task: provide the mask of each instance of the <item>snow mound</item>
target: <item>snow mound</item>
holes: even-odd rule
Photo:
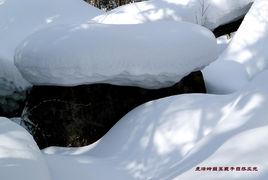
[[[96,143],[87,147],[66,149],[53,147],[45,149],[46,158],[51,169],[53,178],[59,180],[69,180],[79,175],[80,180],[93,179],[106,179],[110,177],[117,179],[228,179],[249,179],[260,180],[267,179],[268,169],[268,159],[267,155],[268,147],[267,139],[268,121],[266,117],[268,116],[268,85],[263,83],[268,77],[268,72],[265,71],[254,79],[248,86],[233,94],[225,95],[206,95],[202,94],[182,95],[174,96],[149,102],[134,109],[125,116],[101,139]],[[210,172],[196,172],[195,169],[202,166],[207,167],[252,167],[257,167],[258,171],[252,172],[248,171]],[[70,167],[74,171],[67,171]],[[61,164],[65,165],[63,168]]]
[[[50,175],[46,163],[42,154],[32,137],[25,129],[6,118],[0,117],[0,179],[7,180],[19,180],[17,179],[24,180],[50,180]]]
[[[82,22],[90,20],[93,17],[102,13],[102,11],[95,8],[80,0],[25,0],[21,1],[13,0],[0,0],[0,70],[0,95],[4,96],[12,94],[12,92],[24,90],[31,85],[28,82],[24,80],[14,65],[13,59],[16,46],[29,35],[39,29],[52,25],[70,22]]]
[[[227,49],[222,53],[219,59],[206,68],[203,72],[206,84],[209,92],[214,93],[230,93],[242,88],[246,83],[256,75],[268,67],[268,52],[265,47],[268,47],[268,1],[264,0],[256,0],[253,5],[249,12],[246,16],[240,27],[237,32]]]
[[[100,23],[109,24],[138,24],[147,22],[151,21],[166,20],[186,21],[203,25],[210,29],[214,29],[219,26],[235,20],[246,14],[251,5],[254,0],[149,0],[149,1],[134,3],[122,6],[119,7],[110,11],[105,14],[95,17],[94,20]]]
[[[158,88],[173,85],[190,72],[200,69],[207,65],[215,59],[217,55],[217,49],[215,37],[209,30],[197,25],[184,22],[165,21],[134,25],[107,25],[103,24],[87,23],[75,25],[64,25],[43,29],[28,37],[17,49],[15,59],[15,63],[25,79],[36,85],[65,85],[69,86],[81,84],[108,83],[118,85],[138,86],[146,88]]]
[[[218,51],[218,55],[220,55],[224,52],[225,48],[226,50],[227,48],[230,43],[232,39],[235,34],[235,32],[227,35],[225,35],[221,36],[217,38],[217,43],[218,49],[217,53]]]

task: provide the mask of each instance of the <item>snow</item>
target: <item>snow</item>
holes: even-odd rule
[[[21,44],[16,48],[15,63],[25,79],[34,84],[65,85],[71,85],[103,82],[122,85],[130,85],[151,88],[165,87],[178,81],[185,75],[194,70],[200,69],[214,60],[223,49],[221,56],[203,71],[208,91],[227,95],[205,94],[187,94],[168,97],[146,103],[136,108],[127,114],[102,138],[97,142],[88,146],[76,148],[49,147],[40,152],[31,135],[23,128],[8,119],[0,117],[0,179],[17,180],[62,180],[115,179],[121,180],[128,179],[198,179],[202,180],[219,179],[245,179],[264,180],[268,179],[268,145],[267,141],[268,121],[268,85],[266,81],[268,77],[267,62],[268,31],[267,27],[268,7],[268,0],[256,0],[236,34],[230,42],[226,37],[218,37],[218,46],[211,32],[199,26],[185,22],[167,21],[161,21],[145,23],[132,21],[131,16],[136,20],[136,9],[130,16],[126,15],[131,22],[126,25],[125,20],[119,18],[121,25],[99,24],[77,20],[72,21],[77,23],[54,24],[48,27],[40,26],[34,33],[29,31],[30,36],[20,43],[25,36],[16,42]],[[245,0],[233,1],[223,4],[228,0],[211,1],[218,4],[223,9],[213,9],[214,19],[206,18],[207,27],[217,24],[218,13],[223,16],[223,22],[235,18],[222,12],[231,12],[237,15],[249,1]],[[257,167],[259,171],[253,172],[244,171],[224,172],[196,172],[195,168],[202,167]],[[4,46],[0,42],[0,58],[5,59],[7,66],[0,66],[5,68],[10,66],[9,70],[13,68],[11,57],[17,44]],[[175,3],[173,0],[149,1],[120,7],[124,17],[124,8],[135,6],[141,7],[152,3]],[[2,6],[15,1],[7,0],[0,0],[0,21]],[[181,0],[179,4],[187,5],[190,0]],[[5,85],[1,92],[9,92]],[[0,22],[0,39],[3,30]],[[14,122],[21,122],[21,119],[15,118]],[[240,8],[234,10],[227,5]],[[30,2],[24,6],[34,5]],[[156,20],[163,20],[162,16]],[[6,54],[10,50],[10,57]],[[18,87],[15,81],[11,81]]]
[[[256,0],[249,12],[245,18],[229,46],[221,55],[216,62],[207,67],[203,72],[207,87],[209,93],[227,93],[234,92],[241,88],[250,80],[255,77],[255,75],[261,72],[268,67],[268,60],[267,62],[268,51],[264,48],[268,46],[268,19],[267,21],[268,13],[268,1],[262,0]]]
[[[20,1],[14,0],[1,0],[0,3],[0,70],[0,95],[2,96],[11,95],[15,91],[23,91],[31,85],[25,80],[22,77],[14,65],[13,59],[16,46],[29,35],[39,29],[53,25],[70,22],[82,22],[90,20],[93,17],[102,13],[102,11],[95,8],[80,0],[27,0]]]
[[[230,33],[232,34],[224,35],[223,35],[217,38],[218,54],[219,55],[221,55],[226,48],[227,48],[230,43],[232,39],[235,34],[236,33]]]
[[[147,88],[157,88],[170,86],[178,82],[186,75],[193,71],[201,69],[217,58],[217,47],[214,35],[208,30],[198,25],[188,23],[186,22],[162,21],[143,24],[129,25],[110,25],[90,23],[54,26],[37,32],[28,37],[17,49],[15,57],[15,64],[25,79],[36,85],[59,85],[70,86],[82,84],[106,83],[120,85],[137,86]]]
[[[24,180],[50,180],[50,174],[47,165],[43,156],[32,137],[27,131],[18,125],[6,118],[0,117],[0,179],[7,180],[19,180],[17,179]]]
[[[268,104],[268,85],[262,82],[268,78],[268,71],[265,71],[259,75],[243,89],[233,94],[225,95],[194,94],[188,95],[180,95],[169,97],[146,103],[133,110],[126,115],[101,139],[96,143],[89,146],[78,148],[62,148],[52,147],[48,148],[43,151],[49,165],[53,179],[62,180],[74,179],[79,176],[79,180],[94,179],[106,179],[110,177],[117,179],[234,179],[267,179],[268,165],[268,160],[267,153],[268,149],[267,138],[268,122],[267,118],[268,114],[267,108]],[[259,172],[195,172],[196,166],[247,166],[257,167]]]
[[[254,0],[149,0],[149,1],[134,3],[122,6],[119,7],[110,11],[105,14],[95,17],[94,20],[100,23],[109,24],[138,24],[153,21],[165,20],[186,21],[203,25],[210,29],[214,29],[219,26],[233,21],[237,19],[246,14],[251,5]]]

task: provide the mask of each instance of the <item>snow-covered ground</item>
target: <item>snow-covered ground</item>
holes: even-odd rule
[[[268,148],[267,139],[268,122],[267,118],[268,114],[267,108],[268,104],[268,83],[263,83],[268,77],[268,72],[266,71],[257,77],[245,88],[233,94],[227,95],[203,95],[199,94],[174,96],[146,103],[133,110],[124,117],[100,140],[96,143],[88,147],[68,149],[52,147],[44,150],[45,155],[51,170],[52,177],[56,180],[71,180],[78,176],[80,180],[93,179],[106,179],[110,177],[117,179],[187,179],[191,180],[198,179],[204,179],[208,180],[213,179],[263,179],[267,179],[268,165],[268,158],[267,154]],[[199,166],[248,167],[257,167],[259,172],[196,172],[195,168]]]
[[[6,118],[0,117],[0,179],[3,180],[50,180],[50,173],[48,167],[44,158],[38,147],[32,137],[25,129]]]
[[[258,0],[254,4],[246,16],[240,27],[236,33],[227,49],[222,53],[218,60],[213,63],[209,66],[203,71],[204,76],[209,93],[227,93],[236,91],[242,87],[251,79],[257,74],[268,67],[268,52],[266,48],[268,45],[268,1]]]
[[[96,143],[87,147],[75,148],[61,148],[51,147],[44,150],[42,157],[30,135],[19,126],[4,118],[0,118],[0,163],[1,179],[40,179],[49,180],[50,176],[54,180],[70,180],[77,179],[81,180],[96,179],[129,179],[220,179],[246,179],[263,180],[267,179],[268,161],[266,154],[268,150],[267,138],[268,122],[267,118],[268,112],[266,108],[268,104],[268,85],[263,83],[268,77],[268,72],[264,71],[250,82],[247,86],[233,94],[225,95],[210,95],[198,94],[173,96],[149,102],[134,109],[124,117],[101,139]],[[210,167],[256,167],[258,171],[200,172],[195,171],[197,167]],[[46,164],[42,159],[45,158]]]
[[[109,24],[138,24],[153,21],[165,20],[186,21],[203,25],[210,29],[214,29],[219,26],[235,20],[246,14],[251,5],[254,0],[149,0],[149,1],[134,3],[122,6],[119,7],[110,11],[105,14],[95,17],[94,20],[100,23]]]
[[[107,83],[119,85],[137,86],[147,88],[157,88],[170,86],[178,82],[185,76],[193,71],[201,69],[213,61],[217,58],[217,47],[215,37],[210,31],[203,27],[198,25],[185,22],[162,21],[143,24],[129,25],[107,25],[103,24],[87,23],[75,25],[67,25],[55,26],[38,31],[27,38],[17,49],[15,57],[15,64],[25,79],[36,85],[71,85],[101,83]]]
[[[29,35],[37,30],[51,25],[74,22],[78,23],[90,20],[93,17],[102,13],[102,11],[89,5],[81,0],[22,0],[0,0],[0,96],[4,96],[12,94],[15,91],[22,91],[31,85],[25,80],[22,77],[14,65],[13,59],[15,50],[18,44]]]
[[[212,180],[216,179],[229,180],[240,179],[247,180],[268,180],[268,145],[267,140],[268,132],[268,86],[266,82],[268,78],[267,62],[268,32],[267,26],[268,8],[268,0],[256,0],[241,26],[227,48],[220,56],[217,61],[204,70],[204,76],[210,92],[226,93],[234,92],[226,95],[204,94],[193,94],[173,96],[149,102],[137,107],[126,115],[102,138],[97,142],[89,146],[77,148],[69,148],[51,147],[46,149],[41,153],[31,136],[21,127],[5,118],[0,118],[0,179],[17,180],[54,180],[123,179],[172,179],[193,180],[197,179]],[[86,69],[97,73],[101,64],[104,72],[111,73],[122,67],[126,70],[133,66],[132,71],[155,71],[174,72],[178,61],[184,66],[186,61],[175,60],[175,56],[190,59],[193,64],[197,58],[202,65],[210,62],[202,58],[204,51],[209,59],[218,55],[214,37],[205,29],[191,24],[171,21],[167,22],[162,21],[137,25],[112,25],[84,23],[79,26],[73,25],[57,25],[37,32],[25,40],[17,50],[16,63],[26,78],[34,83],[68,84],[70,79],[62,79],[66,74],[66,65],[70,73],[84,73]],[[245,167],[247,171],[195,171],[199,167]],[[130,53],[137,61],[123,61],[125,56]],[[110,41],[112,37],[126,43],[120,46],[118,42]],[[89,51],[95,61],[86,62]],[[229,43],[224,37],[220,37],[217,42]],[[98,59],[106,56],[115,57],[112,62],[106,61],[110,58]],[[128,51],[118,55],[118,47]],[[0,0],[0,11],[2,5],[10,1]],[[165,32],[165,37],[156,38],[161,33]],[[167,61],[160,61],[164,53]],[[146,61],[147,56],[156,62]],[[105,66],[98,61],[103,61],[109,65]],[[187,40],[180,42],[182,36]],[[95,41],[84,42],[91,38]],[[180,50],[177,55],[175,46]],[[72,68],[79,62],[78,68]],[[167,1],[171,4],[175,2],[171,0]],[[217,0],[211,2],[226,2]],[[190,67],[200,67],[191,64]],[[248,171],[254,168],[258,171]],[[245,0],[236,2],[249,2]]]

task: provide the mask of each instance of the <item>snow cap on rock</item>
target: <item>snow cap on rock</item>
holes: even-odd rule
[[[76,23],[88,21],[93,17],[102,13],[102,11],[80,0],[18,0],[0,0],[0,96],[4,96],[12,94],[15,91],[22,91],[31,86],[27,81],[23,79],[23,78],[14,65],[14,55],[17,45],[30,34],[38,30],[52,25],[66,23]]]
[[[134,3],[118,7],[106,13],[101,15],[94,18],[94,20],[100,23],[109,24],[137,24],[154,21],[164,20],[187,21],[192,23],[196,23],[204,26],[210,29],[214,29],[219,26],[233,21],[241,17],[246,14],[251,5],[254,0],[151,0],[147,1]]]
[[[37,32],[27,38],[17,49],[15,59],[15,63],[25,79],[36,85],[59,85],[70,86],[83,84],[106,83],[117,85],[137,86],[147,88],[157,88],[166,87],[174,84],[192,71],[199,70],[213,61],[217,55],[217,47],[214,35],[207,29],[197,25],[184,22],[165,21],[133,25],[110,25],[89,23],[83,24],[54,26]]]

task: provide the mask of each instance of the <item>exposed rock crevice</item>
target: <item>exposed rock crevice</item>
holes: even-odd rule
[[[121,118],[128,112],[139,105],[152,100],[183,93],[205,93],[206,91],[202,75],[200,71],[192,73],[183,79],[178,83],[171,87],[154,90],[145,89],[136,87],[120,86],[105,84],[84,85],[73,87],[43,86],[33,86],[27,99],[27,104],[24,110],[23,117],[23,121],[33,122],[27,124],[38,144],[42,148],[55,145],[60,146],[80,146],[87,145],[97,140],[101,137]]]

